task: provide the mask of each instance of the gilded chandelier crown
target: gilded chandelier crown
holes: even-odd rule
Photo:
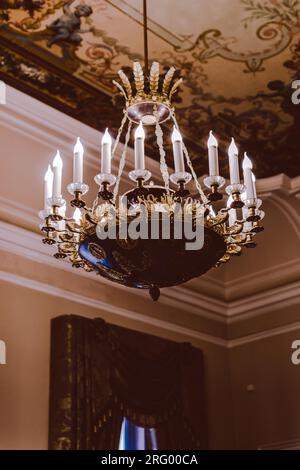
[[[162,122],[166,121],[170,116],[172,108],[171,101],[173,96],[182,82],[182,77],[174,81],[174,76],[176,69],[172,66],[166,73],[162,82],[160,84],[160,67],[158,62],[154,61],[150,69],[149,76],[145,76],[141,65],[138,61],[133,63],[133,83],[131,83],[127,75],[120,69],[118,73],[123,85],[116,81],[113,82],[118,88],[124,97],[126,102],[126,108],[128,116],[133,122],[138,123],[141,121],[145,125],[154,125],[157,121]]]

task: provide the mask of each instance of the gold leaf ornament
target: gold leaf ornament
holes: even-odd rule
[[[113,80],[113,84],[118,88],[123,96],[124,96],[125,100],[127,100],[128,99],[126,93],[124,89],[117,81]]]
[[[118,71],[118,72],[120,79],[121,79],[125,89],[126,90],[128,99],[131,99],[132,95],[132,90],[130,82],[128,78],[125,73],[121,70]]]
[[[167,73],[166,74],[164,79],[163,86],[162,90],[163,94],[167,96],[170,86],[172,80],[176,69],[174,68],[176,67],[171,67]]]
[[[150,71],[150,89],[152,94],[156,94],[158,90],[159,80],[159,63],[157,62],[153,62]]]
[[[139,62],[134,62],[133,66],[133,70],[135,83],[136,89],[138,94],[143,94],[144,92],[144,76],[142,68]]]
[[[179,86],[180,86],[183,81],[183,79],[181,78],[176,81],[171,89],[169,96],[170,101],[172,97],[177,90]]]

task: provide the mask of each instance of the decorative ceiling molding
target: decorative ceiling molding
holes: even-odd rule
[[[229,280],[225,280],[224,285],[228,299],[236,298],[245,292],[255,292],[258,287],[260,291],[271,289],[272,287],[292,282],[300,278],[300,257],[282,263],[278,263],[276,267],[272,266],[243,275],[238,277],[238,282],[236,278]]]
[[[300,322],[296,322],[273,328],[256,333],[248,335],[242,336],[244,337],[228,340],[227,345],[228,348],[232,348],[242,346],[253,342],[258,341],[291,332],[296,331],[300,331]]]
[[[272,289],[241,299],[234,301],[228,303],[228,317],[227,321],[229,325],[238,321],[257,317],[270,311],[270,306],[274,311],[275,306],[281,308],[288,307],[299,303],[300,299],[300,281],[298,281]],[[300,263],[300,259],[298,259],[298,264]]]
[[[36,231],[38,231],[40,220],[39,220],[37,212],[33,209],[25,205],[0,196],[0,217],[5,218],[7,221],[12,219],[16,222],[24,223],[28,223],[34,227],[36,227]]]
[[[287,200],[283,198],[278,194],[272,192],[269,199],[285,217],[288,224],[291,224],[293,228],[299,239],[300,239],[300,226],[299,207],[299,203],[297,208],[294,205],[292,199]],[[295,197],[295,193],[293,190],[293,194]]]
[[[118,307],[109,303],[98,300],[55,287],[51,285],[3,271],[0,271],[0,280],[7,282],[50,295],[76,303],[88,306],[97,310],[98,311],[104,311],[109,313],[116,317],[124,317],[139,322],[139,323],[153,326],[157,328],[161,331],[171,331],[191,340],[198,340],[224,347],[227,347],[227,341],[223,339],[174,324],[175,323],[168,322],[147,316],[140,312],[136,312],[123,308]]]
[[[294,195],[300,192],[300,176],[292,178],[282,173],[272,176],[268,178],[257,179],[257,190],[261,196],[267,196],[276,191],[284,193],[287,195]]]
[[[108,303],[62,289],[55,287],[51,285],[6,272],[0,270],[0,280],[50,295],[68,300],[72,302],[85,305],[95,309],[108,312],[117,317],[125,317],[143,324],[150,325],[155,327],[161,331],[173,332],[180,335],[181,339],[185,338],[193,342],[194,340],[201,341],[229,349],[241,346],[275,336],[300,330],[300,322],[296,322],[291,324],[278,327],[232,340],[228,340],[180,326],[173,323],[164,321],[144,315],[142,313],[114,306]]]

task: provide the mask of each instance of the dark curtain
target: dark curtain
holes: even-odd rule
[[[83,449],[112,450],[118,448],[122,421],[124,416],[136,425],[156,429],[159,449],[179,450],[202,449],[207,448],[207,435],[204,394],[203,359],[201,351],[193,347],[188,343],[178,343],[112,325],[100,319],[89,319],[73,315],[58,317],[52,320],[51,333],[50,407],[49,426],[49,449]]]

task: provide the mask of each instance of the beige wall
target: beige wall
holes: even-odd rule
[[[177,333],[164,331],[154,326],[142,324],[138,321],[121,318],[116,322],[115,317],[111,314],[46,294],[5,282],[0,282],[1,305],[0,326],[0,338],[6,341],[7,347],[7,365],[0,366],[0,449],[45,449],[47,445],[48,412],[50,334],[50,321],[52,317],[62,314],[77,314],[92,317],[100,316],[107,320],[120,325],[180,341],[188,341],[186,337]],[[228,353],[226,349],[218,346],[196,340],[192,343],[203,350],[205,358],[206,388],[209,422],[209,439],[211,448],[229,448],[233,446],[232,420],[229,381]]]
[[[276,335],[272,337],[250,343],[231,349],[230,355],[233,399],[236,447],[240,449],[255,449],[261,447],[279,446],[280,443],[300,438],[300,366],[293,365],[291,361],[291,344],[296,339],[300,339],[300,328],[294,331]],[[254,391],[247,391],[248,385],[253,385]]]

